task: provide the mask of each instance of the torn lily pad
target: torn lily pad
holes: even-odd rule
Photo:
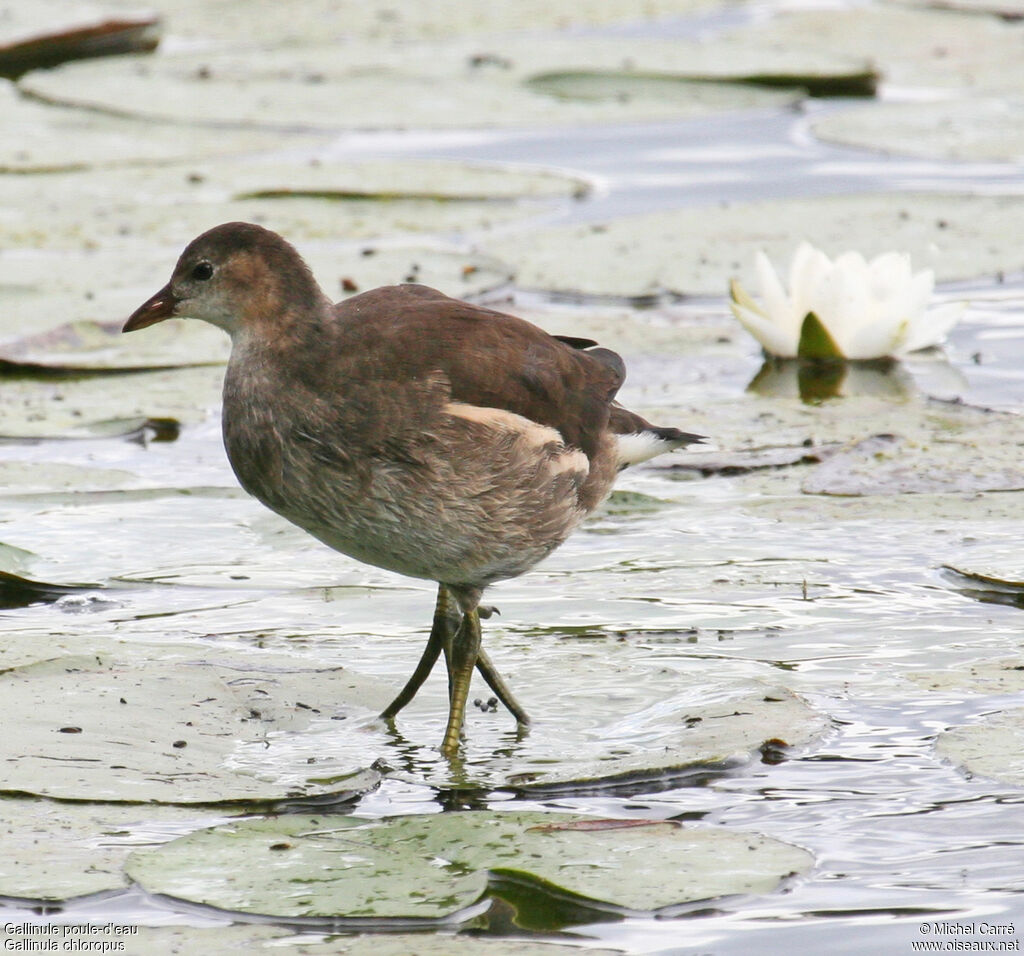
[[[1020,787],[1024,786],[1024,707],[992,714],[975,723],[946,731],[940,735],[936,743],[937,753],[972,776],[978,776]]]
[[[235,912],[292,918],[317,916],[436,920],[454,917],[483,898],[496,877],[528,884],[534,891],[626,913],[658,911],[677,904],[735,894],[773,892],[788,876],[808,870],[814,859],[804,850],[758,834],[708,827],[685,826],[672,821],[600,820],[543,812],[453,812],[372,820],[332,815],[292,816],[231,824],[193,833],[154,850],[139,850],[128,860],[127,873],[148,891]]]
[[[762,250],[754,256],[762,301],[755,301],[735,278],[730,285],[730,306],[738,321],[759,341],[767,353],[783,358],[798,358],[811,360],[872,359],[892,357],[939,344],[964,310],[963,303],[951,303],[930,310],[926,309],[934,287],[934,272],[926,269],[912,274],[909,255],[889,251],[868,261],[858,252],[846,252],[833,260],[806,242],[799,244],[791,262],[787,289]]]
[[[22,717],[0,743],[0,759],[4,766],[3,791],[63,799],[180,804],[261,801],[370,789],[378,778],[355,763],[343,765],[329,756],[310,765],[278,761],[279,745],[286,749],[289,735],[303,732],[319,717],[366,715],[366,707],[387,695],[377,682],[339,668],[296,667],[292,661],[253,660],[248,664],[208,662],[191,657],[150,661],[122,661],[103,655],[78,655],[17,667],[0,674],[0,694]],[[234,752],[258,740],[263,751],[261,765],[240,771],[233,764]]]

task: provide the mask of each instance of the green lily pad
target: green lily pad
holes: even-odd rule
[[[1024,197],[902,193],[849,195],[748,202],[625,217],[603,224],[549,226],[487,243],[483,247],[515,269],[517,286],[568,295],[644,299],[664,293],[683,295],[723,295],[734,276],[747,288],[755,288],[754,255],[761,248],[772,261],[787,261],[802,238],[833,256],[854,248],[869,258],[894,249],[910,253],[915,269],[932,268],[939,283],[1019,270],[1017,232],[1024,209]]]
[[[814,859],[804,850],[757,834],[657,821],[604,821],[551,813],[464,812],[371,819],[327,815],[295,816],[228,825],[196,832],[154,850],[140,850],[129,859],[126,872],[148,891],[238,912],[288,917],[324,916],[423,919],[448,918],[479,901],[493,877],[513,878],[545,891],[627,911],[655,911],[679,903],[741,893],[773,892],[787,876],[808,870]]]
[[[3,697],[23,716],[0,745],[4,770],[3,791],[69,799],[180,804],[270,800],[372,788],[376,775],[326,757],[312,766],[281,765],[276,761],[277,744],[309,727],[317,719],[363,712],[369,701],[385,699],[379,683],[336,667],[321,669],[295,667],[293,661],[254,661],[248,666],[184,658],[130,663],[102,655],[78,655],[17,667],[0,674]],[[234,751],[258,740],[263,750],[262,766],[239,771],[233,764]],[[41,700],[54,702],[45,708],[37,706]]]
[[[995,713],[976,723],[946,731],[940,735],[936,743],[937,753],[972,776],[978,776],[1019,787],[1024,786],[1024,707]]]
[[[168,837],[155,834],[212,825],[223,818],[210,812],[162,806],[121,806],[6,797],[0,800],[0,828],[7,851],[0,860],[0,894],[9,897],[51,901],[60,901],[127,887],[130,883],[123,871],[124,862],[136,848]]]

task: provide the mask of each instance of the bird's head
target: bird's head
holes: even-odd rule
[[[260,327],[284,326],[296,316],[313,315],[324,304],[325,298],[298,252],[279,235],[258,225],[240,222],[232,222],[217,226],[194,239],[181,254],[169,282],[131,315],[121,331],[128,332],[144,328],[174,316],[201,319],[225,330],[234,338],[241,332]]]

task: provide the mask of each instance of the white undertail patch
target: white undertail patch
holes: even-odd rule
[[[635,433],[616,435],[618,459],[618,468],[622,468],[649,460],[659,455],[683,446],[689,442],[682,440],[668,440],[650,431],[643,431]]]

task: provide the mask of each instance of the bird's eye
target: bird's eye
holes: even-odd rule
[[[206,261],[200,261],[193,269],[191,273],[191,279],[199,281],[204,281],[208,280],[212,277],[214,270],[212,264]]]

